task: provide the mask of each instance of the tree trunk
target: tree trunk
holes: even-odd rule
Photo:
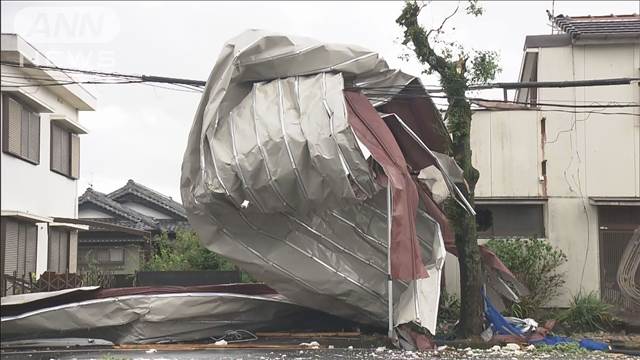
[[[455,233],[455,241],[458,252],[460,278],[461,304],[458,338],[466,338],[477,336],[481,333],[483,324],[483,312],[484,306],[481,294],[482,286],[482,272],[479,248],[477,242],[476,220],[474,216],[468,213],[457,204],[453,204],[448,211]],[[453,94],[450,99],[450,128],[452,135],[452,153],[458,165],[462,168],[469,191],[461,189],[473,207],[475,205],[474,196],[475,186],[479,177],[479,172],[472,166],[472,153],[470,144],[471,122],[472,115],[469,103],[459,94]],[[464,86],[457,87],[458,91],[464,94],[465,82]]]
[[[456,246],[458,251],[458,256],[460,275],[461,304],[460,317],[460,324],[458,336],[462,338],[467,338],[478,335],[482,331],[483,309],[483,301],[481,295],[482,280],[481,275],[481,266],[479,250],[476,237],[476,224],[473,216],[467,215],[454,222],[454,226],[456,230],[455,237]]]
[[[414,1],[408,1],[396,22],[405,29],[403,44],[413,43],[413,51],[421,63],[428,65],[430,70],[438,73],[449,104],[447,114],[449,131],[452,136],[452,147],[451,152],[458,165],[462,168],[469,189],[461,189],[473,207],[474,203],[474,193],[479,174],[472,164],[472,153],[470,143],[471,121],[472,114],[469,101],[466,97],[468,82],[466,66],[467,59],[462,53],[458,61],[451,60],[451,51],[438,55],[429,42],[429,35],[436,31],[436,35],[441,31],[444,24],[457,10],[443,21],[440,27],[427,32],[418,22],[418,16],[424,5],[419,5]],[[446,202],[446,212],[454,230],[460,270],[461,310],[458,337],[465,338],[478,336],[482,330],[484,305],[481,293],[482,282],[480,254],[477,239],[475,217],[469,214],[452,200]],[[484,74],[480,81],[491,80],[495,74]],[[475,9],[475,1],[471,1],[471,9]],[[492,59],[483,58],[485,65]],[[482,12],[474,11],[474,15],[478,15]]]

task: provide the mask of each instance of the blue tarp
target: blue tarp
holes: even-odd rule
[[[583,339],[579,341],[571,338],[552,335],[547,335],[541,340],[533,341],[528,339],[527,335],[522,331],[508,321],[491,303],[485,294],[483,294],[485,309],[485,318],[495,334],[506,335],[513,335],[521,337],[523,340],[535,345],[539,345],[543,344],[552,346],[554,345],[566,343],[577,343],[583,348],[591,350],[609,351],[609,344],[588,339]]]

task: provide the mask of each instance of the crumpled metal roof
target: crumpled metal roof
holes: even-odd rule
[[[407,84],[420,85],[417,78],[389,68],[379,54],[357,46],[322,43],[312,39],[251,30],[229,41],[224,47],[207,83],[191,129],[182,167],[181,194],[190,222],[207,248],[226,257],[255,278],[264,282],[296,303],[367,324],[384,327],[387,322],[387,255],[391,260],[395,325],[413,322],[435,333],[441,274],[446,246],[454,249],[452,233],[443,212],[416,177],[423,167],[432,167],[441,174],[449,190],[459,202],[473,212],[455,184],[464,185],[459,169],[447,155],[433,151],[430,146],[444,152],[449,140],[440,117],[426,93],[408,102],[396,97]],[[383,95],[367,98],[367,91],[356,88],[375,86],[387,88]],[[512,276],[500,263],[489,257],[492,268]],[[392,190],[391,210],[387,208],[387,186]],[[389,236],[388,215],[391,219],[391,246],[386,242]]]

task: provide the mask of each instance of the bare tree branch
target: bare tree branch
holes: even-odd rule
[[[460,2],[459,0],[455,9],[450,15],[445,18],[437,29],[432,29],[428,31],[427,36],[428,37],[429,37],[431,33],[435,31],[437,35],[441,33],[443,28],[447,21],[453,17],[458,11],[460,6]]]

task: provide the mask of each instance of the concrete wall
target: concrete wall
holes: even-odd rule
[[[640,120],[638,116],[589,113],[576,114],[556,111],[542,111],[540,115],[546,118],[546,140],[544,147],[548,178],[548,220],[547,229],[549,241],[563,250],[570,259],[563,270],[566,274],[566,290],[556,303],[566,306],[571,296],[581,291],[600,291],[599,245],[597,208],[589,203],[589,197],[640,197]],[[640,76],[640,45],[623,44],[617,45],[597,45],[539,49],[539,62],[538,81],[596,79]],[[640,87],[636,84],[617,86],[547,89],[540,89],[538,98],[541,103],[563,101],[572,104],[578,104],[640,102]],[[637,108],[616,108],[612,109],[595,109],[601,112],[622,112],[640,114]]]
[[[573,113],[571,108],[557,109],[563,111],[551,111],[549,107],[541,106],[541,111],[479,111],[474,114],[472,126],[473,163],[481,173],[476,190],[476,197],[520,197],[547,196],[548,200],[544,206],[546,235],[549,241],[567,254],[569,262],[560,270],[565,273],[566,285],[562,295],[549,305],[566,306],[573,295],[581,291],[600,291],[600,280],[598,226],[597,208],[589,203],[589,197],[640,197],[640,116],[587,113]],[[624,44],[545,48],[538,49],[538,81],[576,80],[640,76],[640,44]],[[539,89],[538,103],[586,104],[618,102],[640,102],[640,87],[636,83],[631,85],[573,88]],[[456,259],[448,255],[445,274],[448,291],[459,294],[459,277]],[[637,108],[615,108],[611,109],[585,109],[611,113],[640,113]],[[542,160],[547,160],[547,182],[540,182]],[[540,124],[544,117],[546,126],[544,135]]]
[[[540,172],[540,124],[537,111],[480,111],[475,113],[473,117],[471,142],[474,166],[480,171],[480,177],[476,187],[476,197],[537,196],[541,195],[539,176]],[[513,122],[517,122],[517,126],[513,126]]]

